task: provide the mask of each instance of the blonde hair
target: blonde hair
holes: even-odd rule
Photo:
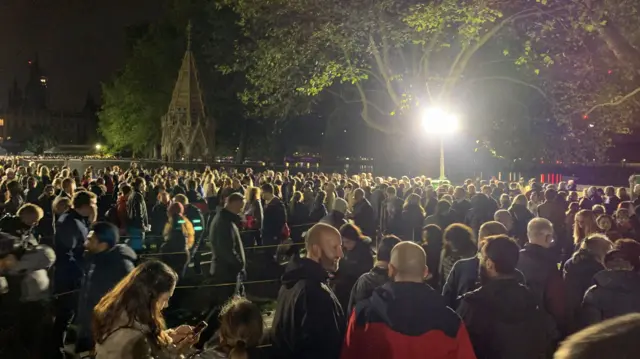
[[[574,231],[573,235],[574,243],[576,244],[588,237],[592,234],[598,233],[599,231],[594,213],[590,210],[582,210],[577,212],[575,216],[574,227]],[[578,218],[582,218],[584,224],[582,229],[578,223]]]

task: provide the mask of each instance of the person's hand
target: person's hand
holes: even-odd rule
[[[182,325],[176,328],[167,330],[167,334],[171,337],[174,345],[180,350],[186,349],[197,343],[199,340],[199,334],[195,336],[193,331],[194,327],[186,325]]]

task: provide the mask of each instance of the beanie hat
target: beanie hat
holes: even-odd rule
[[[98,241],[102,243],[107,243],[111,247],[115,246],[119,241],[119,235],[118,228],[114,225],[108,222],[98,222],[93,225],[92,229]]]

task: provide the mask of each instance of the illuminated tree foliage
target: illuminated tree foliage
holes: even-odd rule
[[[135,42],[131,55],[124,68],[113,81],[103,84],[103,103],[102,110],[99,114],[100,124],[100,130],[112,149],[116,151],[127,149],[137,153],[149,153],[160,140],[160,118],[166,112],[178,69],[180,65],[180,54],[184,51],[183,38],[177,31],[176,27],[157,24],[152,26],[142,37]]]

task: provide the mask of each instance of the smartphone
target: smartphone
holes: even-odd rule
[[[208,326],[208,323],[204,321],[199,322],[196,327],[194,327],[192,336],[197,336],[203,332]]]
[[[182,338],[174,344],[178,344],[188,337],[192,338],[197,336],[201,334],[208,326],[207,322],[203,321],[202,321],[196,325],[197,326],[193,328],[192,333]]]

